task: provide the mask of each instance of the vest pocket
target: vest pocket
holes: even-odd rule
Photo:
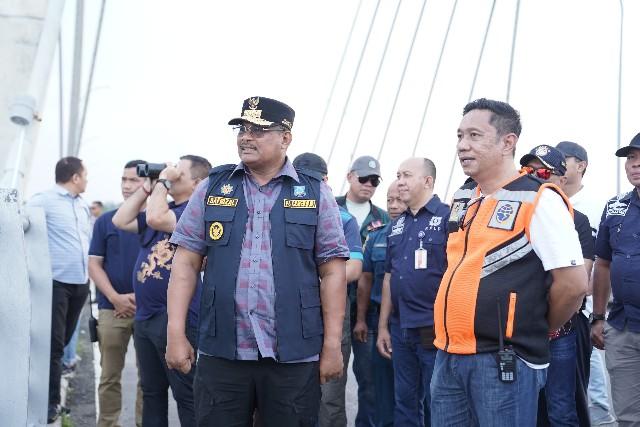
[[[304,338],[308,338],[324,334],[323,333],[323,326],[321,310],[321,304],[319,287],[315,286],[315,287],[300,290],[301,311],[302,321],[302,330]]]
[[[216,337],[216,329],[215,308],[214,304],[215,300],[215,289],[205,288],[202,293],[200,307],[199,336],[204,337],[208,336],[212,337]]]

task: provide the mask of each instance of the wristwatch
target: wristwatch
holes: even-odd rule
[[[168,192],[171,188],[171,183],[169,180],[165,179],[158,179],[156,183],[156,186],[159,182],[160,183],[167,189]]]
[[[595,321],[601,320],[605,320],[605,314],[601,314],[591,313],[590,316],[590,323],[592,323]]]

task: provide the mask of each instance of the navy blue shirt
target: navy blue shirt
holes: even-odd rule
[[[640,333],[640,202],[637,189],[620,197],[613,198],[608,201],[603,212],[596,243],[596,255],[600,258],[611,261],[610,268],[610,274],[613,297],[613,303],[607,320],[612,327],[621,331],[627,324],[629,331]]]
[[[370,299],[377,304],[381,304],[382,286],[385,270],[385,264],[387,248],[387,236],[391,228],[390,222],[382,228],[375,230],[369,233],[364,249],[363,271],[373,274],[373,280]]]
[[[137,234],[119,230],[113,225],[112,220],[116,210],[102,214],[95,222],[89,252],[89,256],[98,256],[103,258],[103,268],[115,291],[120,294],[133,293],[132,274],[140,248],[139,238]],[[97,289],[98,309],[114,309],[114,305]]]
[[[166,313],[167,305],[167,292],[172,262],[177,246],[169,241],[171,234],[153,229],[146,224],[146,212],[140,212],[137,218],[139,235],[141,248],[138,254],[133,273],[133,281],[136,300],[136,320],[146,320],[160,313]],[[201,291],[202,287],[201,275],[198,274],[197,288],[189,308],[188,320],[190,326],[197,326]],[[178,206],[173,202],[169,202],[169,209],[173,211],[178,221],[187,205],[186,201]]]
[[[339,207],[345,238],[350,254],[349,258],[362,261],[363,257],[363,250],[358,226],[355,217],[342,207]]]
[[[400,328],[415,328],[433,325],[433,306],[440,283],[447,266],[446,251],[447,235],[446,224],[448,223],[450,210],[448,205],[442,203],[435,194],[423,208],[422,206],[415,217],[409,209],[391,223],[391,228],[387,238],[387,253],[385,271],[391,274],[391,300],[393,309],[390,322],[400,322]],[[415,269],[415,252],[420,246],[422,240],[422,246],[427,252],[427,269]]]

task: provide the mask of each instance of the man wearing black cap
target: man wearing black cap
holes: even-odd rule
[[[625,169],[628,180],[634,188],[630,192],[610,199],[605,206],[596,242],[596,258],[593,280],[593,307],[591,336],[595,346],[606,351],[606,365],[610,376],[613,406],[619,426],[637,426],[640,422],[640,311],[640,133],[634,137],[629,145],[616,151],[617,157],[626,157]],[[605,316],[609,294],[613,290],[613,302],[605,324]]]
[[[337,205],[329,188],[316,173],[295,170],[285,154],[291,142],[294,111],[282,102],[262,97],[252,97],[244,101],[241,117],[229,121],[234,127],[240,163],[212,168],[208,179],[196,189],[171,239],[177,246],[168,294],[167,364],[171,368],[187,372],[195,361],[194,351],[183,334],[187,308],[206,255],[199,328],[198,359],[194,387],[197,423],[201,426],[250,425],[256,409],[264,426],[313,426],[317,419],[320,397],[320,383],[341,376],[343,367],[340,341],[346,296],[345,259],[349,258]]]
[[[380,164],[374,157],[364,155],[354,161],[347,176],[349,189],[346,195],[336,198],[337,203],[355,216],[358,223],[363,244],[368,236],[369,232],[383,227],[390,220],[387,212],[370,202],[380,182],[381,177]],[[360,341],[357,337],[352,342],[354,356],[353,369],[358,385],[358,411],[355,422],[356,427],[373,427],[375,423],[375,401],[371,362],[372,346],[367,342]],[[357,283],[350,283],[348,291],[350,300],[350,320],[352,330],[357,324],[361,330],[365,326],[367,317],[376,309],[368,304],[357,304]],[[366,332],[369,341],[373,340],[373,330]],[[362,337],[362,330],[356,335]]]
[[[318,423],[319,427],[346,426],[347,422],[345,404],[348,363],[351,350],[351,330],[348,313],[344,318],[341,345],[344,363],[343,376],[324,383],[321,388],[322,394]],[[350,253],[350,257],[346,264],[346,274],[347,282],[357,281],[361,275],[363,263],[362,245],[358,226],[355,217],[342,207],[340,208],[343,230]],[[324,181],[328,182],[328,170],[326,162],[319,156],[313,153],[303,153],[295,158],[292,163],[296,169],[308,170],[319,173]]]
[[[550,363],[547,374],[547,380],[538,402],[538,426],[559,425],[590,425],[587,401],[588,370],[591,345],[587,335],[585,340],[580,334],[588,330],[588,319],[579,311],[559,329],[550,333]],[[550,183],[557,185],[563,192],[567,181],[564,154],[557,149],[547,145],[539,145],[521,158],[520,163],[524,171]],[[574,209],[574,224],[579,237],[587,274],[591,273],[595,249],[588,217]],[[579,355],[585,355],[580,360]],[[584,342],[589,343],[585,347]]]
[[[592,231],[593,240],[595,241],[605,200],[586,190],[583,184],[583,180],[588,164],[588,157],[586,149],[577,143],[569,141],[562,141],[555,146],[564,154],[567,167],[566,177],[567,181],[562,190],[568,196],[573,207],[587,215]],[[592,347],[589,336],[589,327],[578,333],[578,361],[582,361],[585,355],[590,354],[589,365],[582,369],[583,375],[578,377],[579,382],[584,381],[588,382],[588,397],[586,402],[578,401],[578,412],[579,418],[583,412],[581,409],[585,404],[589,406],[590,420],[593,425],[612,423],[615,419],[611,415],[608,392],[608,388],[603,359],[599,351],[591,351]],[[583,312],[585,316],[589,317],[592,311],[593,303],[590,289]],[[584,384],[580,384],[579,389],[584,388]],[[584,342],[579,339],[584,336]],[[582,323],[576,324],[581,327]],[[580,351],[584,348],[585,352]]]

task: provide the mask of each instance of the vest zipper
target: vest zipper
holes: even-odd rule
[[[465,238],[463,254],[459,262],[454,269],[449,279],[445,293],[444,314],[444,326],[446,339],[444,352],[448,350],[450,340],[447,328],[447,315],[448,297],[451,284],[454,276],[458,269],[461,265],[466,255],[468,247],[468,240],[470,229],[475,219],[475,214],[468,224],[467,229],[465,234]],[[480,206],[476,207],[479,211]]]

